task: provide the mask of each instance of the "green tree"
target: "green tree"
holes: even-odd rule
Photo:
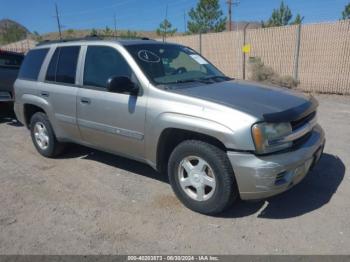
[[[74,33],[75,33],[73,29],[68,29],[66,32],[68,37],[73,37]]]
[[[296,17],[295,17],[294,21],[293,21],[289,24],[294,25],[302,24],[303,19],[304,21],[304,15],[303,17],[299,14],[298,13]]]
[[[98,31],[94,28],[93,28],[90,33],[90,36],[98,36]]]
[[[188,22],[188,29],[190,33],[196,33],[219,32],[226,30],[226,24],[227,18],[223,16],[223,12],[220,8],[219,0],[200,0],[197,4],[196,8],[191,8],[188,14],[190,19]]]
[[[33,36],[34,40],[38,41],[38,42],[42,41],[42,37],[37,31],[33,31]]]
[[[166,19],[164,19],[160,24],[156,31],[157,35],[162,37],[165,38],[168,36],[172,36],[177,32],[177,28],[172,28],[172,24]]]
[[[346,5],[344,11],[342,13],[342,19],[350,19],[350,1],[349,4]]]
[[[112,31],[107,25],[106,27],[103,31],[103,34],[106,36],[111,36],[112,35]]]
[[[127,30],[127,32],[121,32],[120,37],[120,38],[124,38],[129,39],[138,38],[138,35],[136,31],[133,31]]]
[[[266,22],[262,22],[262,26],[264,27],[268,27],[285,26],[291,24],[291,25],[296,24],[301,24],[304,17],[301,17],[300,13],[296,16],[295,20],[291,21],[291,20],[293,16],[291,11],[287,4],[286,6],[283,1],[282,1],[279,8],[278,9],[274,9],[271,16]]]

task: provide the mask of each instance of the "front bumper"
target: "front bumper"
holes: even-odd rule
[[[250,153],[232,152],[228,152],[227,154],[233,168],[240,193],[241,199],[245,200],[266,198],[280,193],[285,191],[301,181],[305,177],[309,170],[319,159],[323,150],[325,142],[325,137],[324,132],[320,126],[316,125],[307,141],[300,147],[293,151],[277,154],[273,154],[265,156],[258,156]]]

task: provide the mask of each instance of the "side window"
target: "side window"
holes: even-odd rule
[[[89,46],[87,50],[85,61],[84,74],[84,79],[83,83],[87,86],[92,86],[106,88],[106,84],[108,79],[113,76],[127,76],[132,78],[132,71],[129,65],[118,51],[113,48],[104,46]]]
[[[20,72],[19,73],[18,78],[23,79],[33,80],[37,80],[42,64],[44,60],[49,49],[45,48],[46,49],[36,49],[28,52],[20,68]]]
[[[74,84],[75,80],[77,65],[80,47],[76,46],[71,46],[67,47],[60,47],[56,49],[52,57],[47,71],[46,78],[47,81],[52,81],[62,83]]]

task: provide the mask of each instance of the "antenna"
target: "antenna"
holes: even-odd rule
[[[59,37],[61,41],[62,39],[61,26],[59,14],[58,9],[57,3],[55,3],[55,8],[56,16],[55,16],[57,20],[57,22],[59,33]]]
[[[168,3],[166,6],[165,18],[164,23],[164,31],[165,29],[164,33],[163,42],[167,41],[166,40],[167,34],[167,24],[168,10]]]

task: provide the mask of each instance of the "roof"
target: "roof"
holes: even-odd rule
[[[46,41],[44,41],[38,44],[37,47],[46,47],[50,46],[54,44],[61,45],[74,45],[78,44],[80,45],[88,43],[92,44],[101,43],[117,43],[123,46],[139,45],[144,44],[157,44],[174,45],[174,43],[166,43],[147,38],[137,39],[100,39],[95,37],[91,37],[89,38],[76,39],[68,40]]]

